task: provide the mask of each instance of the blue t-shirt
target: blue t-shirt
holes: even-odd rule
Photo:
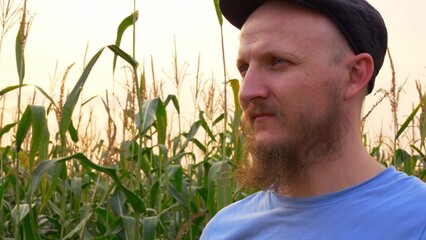
[[[228,206],[217,213],[207,225],[201,237],[202,240],[219,239],[274,239],[297,240],[313,239],[318,240],[426,240],[426,184],[419,179],[398,171],[394,167],[390,167],[373,178],[360,184],[338,192],[315,197],[303,198],[285,197],[272,190],[261,191]]]

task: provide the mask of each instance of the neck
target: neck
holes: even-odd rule
[[[341,138],[339,150],[315,160],[316,164],[309,167],[303,172],[287,186],[278,188],[279,193],[287,196],[298,197],[310,197],[322,195],[343,190],[363,182],[375,176],[385,169],[384,167],[372,158],[364,147],[360,137],[355,134],[355,136],[348,135]],[[359,133],[356,131],[348,131],[353,132]]]

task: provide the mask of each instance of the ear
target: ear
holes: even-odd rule
[[[374,69],[374,62],[370,54],[366,53],[360,53],[362,54],[355,55],[352,60],[350,65],[349,72],[349,79],[346,85],[344,96],[345,100],[348,100],[361,93],[364,97],[367,93],[368,85],[373,75]]]

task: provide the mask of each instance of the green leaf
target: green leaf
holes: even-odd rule
[[[79,139],[78,138],[78,132],[76,128],[74,127],[73,122],[72,120],[71,120],[68,130],[69,133],[71,138],[74,143],[78,143]]]
[[[147,217],[143,218],[143,239],[146,240],[153,240],[157,239],[155,237],[156,230],[159,220],[160,219],[156,216],[151,216],[153,217]]]
[[[402,125],[398,131],[395,137],[395,140],[399,138],[399,137],[405,130],[408,126],[410,122],[412,122],[415,116],[419,110],[421,106],[421,103],[419,103],[419,104],[412,112],[407,118],[405,122]]]
[[[49,100],[50,104],[51,104],[56,107],[55,101],[40,87],[36,86],[38,85],[26,84],[20,84],[22,85],[17,85],[9,86],[5,88],[0,91],[0,96],[2,96],[11,91],[21,88],[21,87],[32,86],[34,87],[39,91]]]
[[[23,239],[28,239],[37,240],[41,239],[40,234],[39,236],[38,228],[37,224],[35,220],[37,217],[37,212],[33,205],[26,204],[29,208],[29,212],[26,215],[22,220],[20,224],[21,231],[23,232]]]
[[[143,171],[144,172],[146,176],[150,177],[151,175],[151,168],[152,168],[149,160],[147,156],[145,155],[147,154],[143,154],[140,159],[140,166]]]
[[[218,123],[222,121],[224,118],[224,114],[223,113],[219,115],[213,122],[213,126],[214,126]]]
[[[185,133],[184,135],[186,138],[186,140],[185,141],[181,147],[180,152],[184,152],[185,150],[185,149],[189,143],[195,136],[198,131],[199,127],[200,127],[201,123],[200,121],[196,121],[198,122],[194,122],[189,131],[186,135]]]
[[[178,192],[172,184],[169,184],[169,188],[168,188],[171,195],[174,199],[178,202],[186,209],[188,209],[188,204],[186,200],[180,192]]]
[[[240,85],[238,80],[236,79],[230,79],[229,82],[231,86],[234,98],[235,113],[236,112],[240,112],[241,110],[240,102],[239,101],[239,97]]]
[[[142,108],[142,120],[141,118],[140,120],[141,114],[137,114],[136,117],[136,123],[138,127],[141,134],[144,134],[147,129],[155,122],[155,118],[157,110],[159,99],[157,98],[156,98],[146,101]]]
[[[156,181],[155,182],[151,188],[150,195],[150,204],[151,206],[155,206],[157,205],[159,189],[160,184],[158,180]]]
[[[223,24],[223,19],[219,4],[219,1],[221,0],[213,0],[216,12],[217,17],[220,25],[221,27]]]
[[[27,107],[29,107],[31,112],[31,120],[32,134],[30,152],[30,163],[31,169],[37,153],[40,152],[40,147],[43,146],[47,146],[45,145],[49,143],[43,143],[43,140],[47,140],[46,139],[43,135],[47,133],[48,134],[47,120],[46,117],[45,110],[43,106],[33,106],[31,105]]]
[[[405,150],[401,149],[397,149],[395,152],[395,161],[394,163],[396,167],[400,167],[403,163],[407,162],[407,159],[411,159],[411,157]]]
[[[105,48],[101,48],[90,61],[85,68],[83,72],[78,81],[69,95],[63,107],[62,115],[60,121],[59,128],[61,137],[65,138],[65,134],[69,129],[71,122],[72,115],[77,102],[84,85],[93,67],[99,58]]]
[[[421,126],[420,132],[421,142],[421,146],[424,146],[424,144],[426,137],[426,94],[424,94],[422,100],[422,110],[420,118],[420,128]]]
[[[60,163],[62,164],[58,164],[50,165],[50,167],[47,167],[46,171],[49,172],[49,185],[47,191],[44,191],[42,195],[42,203],[40,207],[41,211],[42,210],[49,204],[52,197],[55,193],[57,189],[57,187],[60,183],[61,179],[61,174],[62,170],[67,167],[65,167],[65,163]],[[38,177],[34,180],[31,181],[42,181],[43,179],[43,174],[45,173],[37,173]],[[26,196],[27,202],[31,202],[32,194],[35,194],[33,193],[30,194],[27,190],[27,194]],[[33,171],[33,176],[36,172],[37,168]],[[60,216],[61,212],[58,208],[58,213]],[[49,162],[52,160],[45,160],[47,161],[42,161],[45,162]],[[30,187],[33,183],[34,182],[31,182],[31,183]]]
[[[207,153],[207,149],[205,145],[198,140],[194,138],[192,141],[205,155]]]
[[[83,106],[87,104],[91,101],[97,97],[99,96],[96,95],[94,96],[93,96],[82,103],[81,106]]]
[[[413,145],[410,145],[411,149],[412,148],[419,154],[420,158],[421,159],[425,159],[426,156],[425,155],[419,148]]]
[[[6,125],[4,127],[0,129],[0,139],[1,139],[3,135],[9,132],[16,124],[17,123],[14,123]]]
[[[16,145],[18,153],[21,149],[21,146],[26,137],[31,126],[32,128],[31,141],[29,159],[29,164],[31,171],[36,155],[38,154],[42,161],[47,155],[49,140],[49,135],[45,110],[43,106],[38,106],[28,105],[25,110],[18,124],[18,128],[16,136]]]
[[[86,224],[90,218],[92,214],[92,212],[89,212],[80,222],[76,227],[72,230],[63,238],[64,240],[72,238],[76,233],[82,230],[82,229]],[[81,238],[83,237],[81,236],[80,236]]]
[[[16,135],[16,147],[18,153],[21,149],[21,146],[25,139],[31,124],[31,107],[27,106],[19,122],[18,123],[18,127]]]
[[[127,62],[134,68],[132,69],[136,69],[138,65],[138,62],[132,57],[118,47],[119,46],[113,45],[109,45],[108,47],[111,51],[115,53],[115,58],[117,55],[119,56]]]
[[[19,80],[19,84],[22,85],[24,79],[25,73],[25,68],[24,49],[24,45],[22,37],[22,30],[24,26],[20,26],[19,30],[18,28],[18,33],[16,39],[15,51],[16,57],[16,61],[18,74]],[[21,25],[23,24],[21,21]]]
[[[136,240],[137,238],[138,229],[137,228],[137,222],[135,218],[130,216],[126,216],[122,215],[121,218],[123,222],[124,227],[126,236],[126,239],[131,240]]]
[[[15,224],[20,224],[24,218],[28,215],[30,211],[30,207],[29,204],[25,203],[27,204],[19,204],[14,207],[11,212],[11,216],[14,221]]]
[[[31,200],[34,193],[38,187],[44,175],[47,171],[49,169],[57,163],[61,163],[67,161],[71,159],[77,159],[84,167],[93,169],[104,173],[111,177],[123,193],[127,200],[130,204],[136,213],[144,213],[146,210],[145,205],[138,195],[131,191],[126,187],[122,185],[117,174],[117,170],[113,168],[101,166],[94,163],[81,153],[78,153],[71,156],[44,161],[43,161],[38,165],[34,171],[30,185],[30,186],[27,192],[27,201]]]
[[[41,182],[45,173],[54,165],[56,161],[54,160],[46,160],[48,161],[43,161],[38,164],[32,174],[31,182],[26,196],[27,202],[31,202],[31,200],[37,188]]]
[[[80,217],[80,206],[82,198],[82,183],[81,178],[77,177],[75,177],[71,179],[71,186],[73,201],[72,200],[73,206],[73,210],[76,217],[78,220]]]
[[[216,176],[218,171],[219,171],[221,164],[221,162],[215,162],[210,168],[208,172],[208,193],[207,204],[209,212],[210,217],[212,217],[216,214],[217,210],[216,199]]]
[[[223,161],[221,163],[220,171],[216,173],[218,174],[216,176],[217,188],[216,193],[217,191],[217,199],[216,199],[218,207],[219,210],[225,207],[231,203],[232,201],[232,186],[231,182],[230,171],[231,171],[230,166],[227,162]]]
[[[160,100],[159,99],[156,114],[156,126],[158,138],[158,143],[161,144],[165,144],[166,140],[167,132],[167,113],[164,105],[162,101]]]
[[[221,209],[231,203],[232,199],[232,185],[230,182],[230,165],[224,161],[220,161],[213,164],[209,170],[208,175],[208,207],[211,218]]]
[[[180,108],[178,99],[177,99],[176,95],[168,95],[168,96],[164,102],[164,105],[167,106],[170,101],[172,101],[175,108],[178,114],[180,114]]]
[[[199,120],[200,125],[201,125],[208,135],[212,141],[216,141],[215,136],[214,136],[212,131],[209,127],[207,123],[204,119],[204,118],[201,120]]]
[[[9,86],[5,88],[0,91],[0,96],[2,96],[9,92],[20,88],[20,87],[29,86],[25,84],[21,84],[23,85],[17,85]]]
[[[118,47],[120,47],[122,37],[126,29],[134,24],[135,24],[138,19],[139,15],[139,12],[137,11],[135,12],[124,19],[122,21],[119,25],[118,30],[117,28],[117,33],[115,45]],[[117,58],[117,55],[118,54],[114,55],[113,68],[113,73],[115,70]]]
[[[177,191],[182,192],[183,192],[183,170],[181,165],[169,165],[168,167],[168,171],[169,179],[173,179],[174,185]]]

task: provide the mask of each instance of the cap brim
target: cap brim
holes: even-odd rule
[[[233,25],[239,29],[241,29],[243,25],[248,18],[252,12],[254,12],[257,8],[268,0],[220,0],[219,5],[222,13],[225,18]],[[299,4],[312,9],[322,11],[318,7],[308,1],[302,0],[293,0],[294,3]]]
[[[241,28],[251,13],[267,0],[220,0],[219,4],[223,15],[230,23],[239,29]]]

